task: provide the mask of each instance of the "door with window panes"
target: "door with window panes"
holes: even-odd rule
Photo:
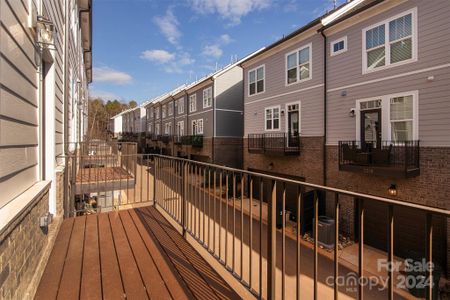
[[[360,119],[361,133],[361,146],[364,151],[368,151],[373,148],[381,148],[382,129],[382,125],[381,120],[382,116],[381,103],[381,99],[376,100],[366,101],[360,103],[360,111],[361,115]]]
[[[292,104],[287,106],[287,110],[288,132],[288,147],[298,147],[299,145],[299,124],[300,116],[299,105],[297,104]]]

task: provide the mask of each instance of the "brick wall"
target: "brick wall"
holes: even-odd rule
[[[214,163],[216,164],[223,165],[235,168],[243,168],[243,138],[214,138]]]
[[[244,169],[250,168],[296,176],[305,178],[305,181],[310,183],[323,184],[323,137],[301,137],[300,148],[300,155],[294,156],[273,155],[249,153],[248,150],[248,140],[244,138]],[[273,168],[269,171],[269,164],[273,163]]]
[[[47,235],[39,226],[39,217],[48,212],[48,190],[46,190],[28,207],[26,212],[16,219],[0,236],[0,271],[0,299],[24,299],[31,298],[27,291],[29,291],[33,294],[37,286],[28,286],[35,276],[48,240]]]

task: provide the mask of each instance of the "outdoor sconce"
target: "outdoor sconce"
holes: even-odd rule
[[[283,108],[281,111],[281,116],[284,116],[285,114],[285,110]]]
[[[47,48],[50,46],[54,46],[54,42],[55,28],[53,22],[42,16],[38,16],[37,19],[37,42],[41,48]]]
[[[391,196],[397,196],[397,187],[395,183],[392,183],[388,189],[388,194]]]
[[[349,113],[349,117],[351,117],[351,118],[355,117],[355,108],[351,108]]]
[[[269,162],[268,169],[269,170],[273,170],[274,166],[273,162],[271,162],[270,164]]]

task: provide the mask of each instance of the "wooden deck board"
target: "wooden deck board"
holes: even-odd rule
[[[239,299],[239,297],[228,285],[178,233],[154,207],[95,215],[64,220],[36,294],[36,299],[150,299]]]
[[[86,220],[85,244],[83,258],[83,269],[81,281],[80,299],[84,299],[93,300],[102,299],[101,279],[100,258],[99,247],[94,247],[93,245],[99,245],[98,228],[98,218],[94,215],[89,215]]]
[[[122,276],[122,280],[127,298],[134,299],[148,299],[148,296],[141,278],[140,273],[126,236],[118,213],[114,212],[108,214],[110,219],[113,236],[117,254],[120,269]]]
[[[155,265],[152,258],[138,232],[128,211],[121,211],[120,215],[124,228],[126,228],[126,233],[138,267],[140,271],[143,281],[150,298],[153,299],[171,299],[171,296],[159,271]]]
[[[80,217],[75,219],[72,233],[62,275],[57,298],[60,299],[78,299],[79,297],[81,278],[83,255],[83,251],[85,228],[86,217]]]
[[[54,248],[52,250],[51,255],[44,272],[35,296],[35,299],[54,299],[57,297],[59,285],[64,266],[64,262],[65,260],[74,223],[74,219],[68,219],[62,223],[58,236],[55,242]]]
[[[104,299],[119,299],[124,297],[124,294],[121,276],[115,249],[108,215],[106,214],[98,214],[99,230],[99,242],[102,276],[102,290]]]

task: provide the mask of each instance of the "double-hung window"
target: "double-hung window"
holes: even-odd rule
[[[212,106],[212,88],[210,87],[208,88],[203,90],[203,108],[207,108]]]
[[[155,118],[158,119],[160,118],[160,109],[158,106],[155,110]]]
[[[173,114],[173,108],[174,102],[170,102],[168,105],[168,116],[172,116]]]
[[[414,121],[414,104],[412,94],[407,96],[403,96],[390,98],[390,115],[391,137],[392,141],[398,142],[405,141],[410,141],[414,139],[413,135]]]
[[[171,134],[172,124],[173,123],[166,123],[165,126],[164,134],[166,135],[170,135]]]
[[[178,114],[183,114],[184,112],[184,98],[180,98],[179,100],[178,98],[177,108]]]
[[[265,130],[268,131],[275,131],[280,129],[280,107],[279,106],[275,107],[265,108]]]
[[[416,16],[416,8],[407,12],[364,30],[363,31],[364,46],[363,55],[363,67],[365,72],[370,71],[404,62],[412,61],[416,59],[417,52]]]
[[[155,133],[156,135],[160,135],[160,124],[159,123],[155,125]]]
[[[265,66],[261,66],[254,69],[250,70],[248,74],[249,86],[248,85],[249,91],[249,96],[261,93],[263,93],[265,89]]]
[[[153,108],[149,108],[147,111],[147,113],[149,117],[150,120],[153,119],[154,115],[153,117]]]
[[[286,71],[287,85],[311,79],[311,52],[312,48],[311,44],[296,50],[286,55]]]
[[[163,105],[162,108],[162,118],[166,118],[166,105]]]
[[[196,94],[194,94],[189,96],[189,112],[195,112],[196,110],[196,106],[197,102],[196,98]]]

